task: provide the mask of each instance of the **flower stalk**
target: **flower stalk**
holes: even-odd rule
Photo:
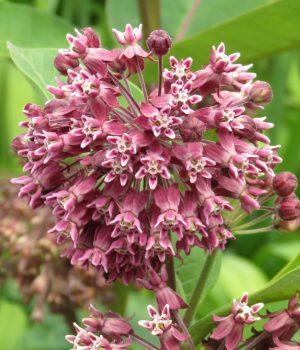
[[[183,320],[187,328],[188,327],[189,327],[197,310],[198,306],[201,302],[204,294],[211,271],[213,269],[218,252],[214,251],[214,252],[207,256],[205,263],[202,270],[200,274],[189,304],[188,308],[185,313]]]

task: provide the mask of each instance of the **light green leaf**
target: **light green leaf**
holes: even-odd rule
[[[15,45],[25,47],[62,47],[66,46],[66,41],[65,37],[68,32],[73,32],[73,26],[68,22],[61,18],[26,5],[7,3],[0,3],[0,55],[8,56],[6,45],[8,41],[13,42]]]
[[[272,281],[276,281],[277,280],[286,274],[295,269],[300,267],[300,253],[298,253],[298,254],[294,256],[294,258],[289,261],[273,278]]]
[[[190,255],[183,258],[184,261],[176,260],[175,265],[177,276],[185,293],[187,303],[190,301],[191,297],[200,275],[206,259],[206,255],[203,250],[196,248],[192,250]],[[220,271],[221,263],[222,258],[221,253],[218,253],[216,258],[214,261],[212,269],[206,284],[205,290],[200,301],[201,302],[207,293],[213,286],[216,282]]]
[[[0,343],[2,349],[7,349],[14,350],[18,349],[18,344],[27,324],[27,318],[25,313],[23,309],[19,305],[6,301],[4,299],[0,301],[0,325],[1,323],[0,332]]]
[[[54,67],[53,63],[55,56],[57,53],[57,49],[49,48],[45,48],[41,49],[37,48],[31,49],[18,47],[8,42],[8,47],[11,57],[16,65],[25,75],[28,79],[32,81],[35,85],[43,94],[45,98],[49,98],[51,95],[47,90],[47,85],[51,85],[55,84],[55,78],[58,74]]]
[[[265,288],[255,293],[249,295],[249,303],[252,304],[259,302],[268,303],[289,299],[300,287],[300,266],[279,277],[278,279],[272,280],[267,284]],[[195,323],[190,329],[191,334],[196,345],[197,344],[202,341],[207,334],[211,331],[214,326],[214,323],[212,319],[212,314],[223,315],[227,315],[230,311],[231,303],[229,303],[202,318]]]
[[[136,85],[129,81],[128,81],[131,93],[134,98],[137,102],[139,102],[143,101],[144,98],[142,90],[137,86]],[[121,105],[127,107],[128,105],[128,103],[125,97],[123,95],[118,98],[118,99]]]

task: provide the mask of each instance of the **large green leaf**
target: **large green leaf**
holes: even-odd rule
[[[0,3],[0,55],[8,56],[8,52],[6,48],[7,41],[13,42],[15,45],[25,47],[53,47],[66,46],[66,41],[65,37],[68,32],[72,32],[74,30],[72,25],[63,19],[29,6],[9,3]]]
[[[207,257],[203,250],[196,248],[192,250],[190,255],[183,258],[184,261],[176,260],[176,273],[184,292],[186,299],[187,304],[190,300],[204,265]],[[210,272],[209,277],[206,283],[205,290],[202,294],[201,300],[198,301],[200,302],[203,300],[207,293],[214,285],[217,281],[221,266],[222,257],[220,252],[218,252]]]
[[[54,58],[57,53],[57,49],[49,48],[45,48],[41,49],[35,48],[33,49],[17,47],[11,43],[8,43],[8,47],[11,57],[18,68],[28,77],[43,94],[45,98],[49,98],[51,95],[47,90],[47,85],[51,85],[55,84],[55,78],[58,74],[53,65]]]
[[[292,294],[299,290],[300,284],[300,266],[292,270],[281,276],[277,279],[270,281],[265,288],[255,293],[249,295],[249,304],[260,302],[266,303],[265,304],[277,301],[285,300],[291,297]],[[199,320],[191,327],[190,331],[195,343],[197,344],[202,341],[213,328],[214,327],[214,323],[212,319],[212,314],[223,315],[227,315],[230,311],[231,303],[216,310],[210,314],[204,317]]]
[[[222,41],[225,43],[230,53],[237,51],[242,53],[242,59],[245,63],[268,55],[295,47],[300,46],[300,34],[299,30],[300,12],[300,2],[297,0],[275,0],[260,2],[261,6],[256,6],[243,13],[232,18],[227,18],[221,24],[209,29],[204,29],[195,35],[185,40],[174,45],[172,51],[172,55],[185,56],[192,56],[194,60],[194,66],[196,67],[206,62],[213,44],[217,44]]]

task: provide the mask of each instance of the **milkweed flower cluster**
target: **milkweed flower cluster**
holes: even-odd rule
[[[142,279],[152,271],[158,274],[168,258],[189,252],[196,246],[210,253],[217,249],[224,249],[227,241],[235,238],[232,231],[235,215],[234,208],[239,208],[246,213],[265,208],[261,205],[274,195],[280,195],[275,205],[269,210],[277,223],[298,219],[300,212],[299,201],[293,193],[297,185],[293,175],[288,174],[288,184],[275,176],[274,168],[282,160],[278,155],[279,146],[272,146],[264,132],[273,126],[263,117],[252,117],[254,112],[270,102],[272,94],[269,84],[255,80],[255,74],[248,71],[252,66],[237,63],[240,54],[226,54],[224,43],[213,48],[208,65],[194,68],[192,58],[179,59],[171,56],[169,67],[161,71],[158,87],[149,92],[143,74],[145,62],[155,65],[154,55],[158,56],[160,64],[171,45],[171,38],[163,31],[152,33],[148,41],[149,51],[145,51],[140,45],[143,27],[133,28],[128,24],[123,32],[113,31],[121,48],[110,50],[102,49],[100,39],[90,27],[67,36],[69,47],[60,50],[54,62],[55,66],[62,75],[55,86],[47,87],[53,98],[41,107],[30,103],[23,108],[28,120],[20,124],[26,131],[14,140],[13,148],[25,161],[24,170],[27,174],[12,181],[21,185],[20,196],[29,198],[29,205],[34,208],[44,205],[51,207],[57,222],[50,231],[56,235],[58,244],[68,244],[64,254],[71,259],[72,264],[95,267],[110,281],[120,278],[126,283]],[[138,75],[142,93],[137,97],[129,80],[134,73]]]

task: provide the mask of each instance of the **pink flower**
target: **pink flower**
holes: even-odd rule
[[[191,81],[189,81],[182,86],[177,83],[172,84],[171,89],[171,93],[173,97],[170,99],[169,103],[172,108],[180,108],[181,112],[188,114],[192,113],[192,108],[191,110],[190,106],[201,102],[202,100],[202,96],[194,94],[192,94],[192,85]]]
[[[95,350],[99,349],[112,350],[125,350],[129,349],[131,342],[129,335],[133,333],[133,330],[127,321],[116,314],[110,313],[102,314],[101,312],[91,305],[90,308],[90,317],[83,319],[84,329],[75,324],[74,325],[77,335],[70,335],[66,336],[66,340],[72,344],[74,350]]]
[[[153,306],[149,305],[147,306],[148,313],[152,321],[147,321],[143,320],[138,322],[140,326],[149,330],[150,330],[153,335],[158,336],[163,335],[166,330],[171,327],[172,323],[173,323],[171,319],[169,308],[169,304],[166,304],[163,309],[161,313],[158,313],[158,312]]]
[[[172,139],[176,137],[174,130],[174,128],[182,123],[182,119],[181,118],[170,115],[171,108],[167,106],[161,109],[160,111],[151,105],[147,105],[143,103],[141,107],[141,111],[147,119],[140,119],[140,123],[145,124],[150,126],[156,138],[164,134],[165,137]]]
[[[250,307],[248,305],[248,293],[244,293],[242,297],[238,301],[234,299],[232,305],[231,314],[225,317],[221,317],[216,315],[213,316],[214,321],[220,323],[217,327],[213,332],[211,336],[212,339],[220,340],[225,339],[226,350],[235,350],[238,346],[242,339],[244,329],[245,325],[254,323],[261,318],[256,316],[257,312],[263,308],[264,304],[260,303],[254,305]]]
[[[141,41],[142,37],[142,24],[140,24],[138,28],[134,28],[129,24],[127,24],[125,28],[125,32],[121,32],[113,28],[113,32],[116,38],[120,44],[126,47],[120,56],[120,58],[125,57],[128,59],[132,59],[135,56],[145,58],[149,56],[150,54],[145,51],[139,46],[138,42]]]
[[[169,155],[161,149],[158,143],[153,143],[151,147],[147,150],[147,155],[140,158],[141,166],[135,175],[135,179],[141,179],[147,176],[150,189],[153,190],[157,187],[158,181],[158,176],[163,178],[169,180],[171,177],[170,173],[167,167]]]
[[[193,80],[197,77],[196,76],[191,70],[192,63],[193,61],[191,57],[189,57],[179,62],[174,56],[170,56],[170,65],[172,69],[171,71],[167,69],[166,68],[163,75],[166,80],[171,80],[169,81],[175,82],[179,85],[183,85],[183,81]]]
[[[299,295],[297,292],[289,301],[287,309],[273,313],[268,314],[268,318],[269,318],[268,322],[264,325],[264,329],[268,332],[272,334],[273,340],[275,340],[278,338],[287,339],[291,339],[293,336],[299,329],[300,314]]]
[[[179,331],[176,325],[173,324],[170,313],[168,304],[166,304],[160,313],[152,306],[148,304],[147,310],[148,308],[148,313],[152,321],[148,321],[144,320],[138,322],[140,326],[150,331],[153,335],[158,336],[161,343],[161,349],[169,349],[180,350],[181,348],[180,344],[187,339],[186,336]]]

